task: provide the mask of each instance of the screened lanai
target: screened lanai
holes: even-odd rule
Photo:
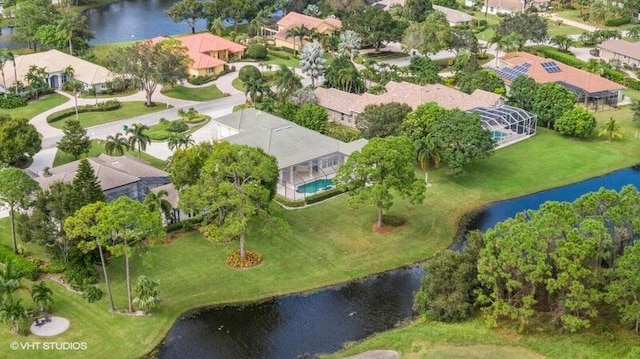
[[[470,110],[470,112],[479,114],[481,118],[483,127],[492,133],[492,138],[496,141],[497,147],[503,147],[527,138],[534,135],[536,131],[537,120],[537,116],[522,109],[506,105],[495,107],[478,107]]]

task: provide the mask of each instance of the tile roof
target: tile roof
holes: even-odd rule
[[[29,67],[33,65],[44,68],[47,73],[64,72],[65,68],[71,66],[74,70],[74,78],[88,85],[103,84],[114,78],[115,74],[101,66],[57,50],[51,50],[42,52],[17,56],[15,58],[18,81],[25,82],[24,78],[28,71]],[[13,65],[11,61],[7,61],[4,65],[3,69],[7,86],[13,85],[16,80],[14,73]]]
[[[102,154],[98,157],[93,157],[88,160],[98,180],[103,191],[105,191],[140,181],[143,177],[169,177],[168,173],[146,164],[135,158],[128,156],[121,156],[115,157]],[[51,176],[47,177],[39,177],[35,179],[43,189],[48,189],[50,185],[56,182],[72,182],[76,174],[80,161],[79,159],[61,166],[54,167],[50,169]]]
[[[313,28],[320,32],[329,30],[331,31],[339,29],[342,27],[342,23],[339,19],[333,18],[329,18],[321,19],[306,15],[295,12],[289,12],[277,22],[278,27],[290,28],[302,26],[303,25],[308,28]]]
[[[353,151],[361,149],[367,142],[366,140],[345,143],[270,114],[252,108],[240,111],[215,119],[218,124],[237,130],[236,134],[223,138],[231,143],[242,144],[261,148],[276,158],[278,162],[279,168],[284,168],[335,153],[351,154]]]
[[[385,87],[387,92],[377,95],[367,93],[361,94],[353,94],[336,89],[319,87],[314,90],[320,105],[332,110],[343,113],[361,113],[367,105],[388,103],[393,102],[405,103],[414,109],[425,102],[435,102],[440,106],[446,109],[452,109],[457,108],[463,110],[484,106],[494,106],[502,97],[496,94],[480,90],[476,90],[470,95],[453,88],[438,84],[422,86],[406,82],[396,82],[390,81]]]
[[[181,42],[187,49],[187,53],[194,63],[189,67],[196,69],[203,69],[220,66],[227,63],[222,60],[208,55],[207,52],[218,51],[222,51],[226,50],[232,53],[237,53],[245,51],[246,47],[237,43],[209,33],[200,33],[174,38]],[[152,39],[152,43],[156,43],[168,38],[165,37],[157,37]]]
[[[543,68],[542,64],[552,61],[535,55],[523,52],[508,53],[500,59],[509,66],[515,66],[527,63],[531,64],[526,73],[530,77],[534,79],[537,83],[562,82],[581,89],[589,93],[593,93],[603,91],[615,91],[624,89],[624,86],[606,79],[598,75],[555,61],[554,61],[560,69],[560,71],[550,73]],[[504,79],[508,85],[511,81]]]
[[[168,184],[153,188],[151,191],[152,192],[156,194],[162,190],[166,191],[167,192],[167,196],[163,198],[168,200],[171,204],[173,209],[174,208],[178,208],[179,194],[178,190],[175,187],[173,183],[168,183]]]
[[[640,42],[630,42],[623,40],[614,39],[605,41],[598,45],[597,44],[597,48],[604,49],[636,60],[640,60]]]

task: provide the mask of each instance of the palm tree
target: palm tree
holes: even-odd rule
[[[18,333],[20,329],[20,323],[24,321],[28,318],[27,312],[21,303],[21,300],[17,300],[15,303],[11,301],[6,301],[2,303],[2,306],[0,306],[0,317],[4,322],[10,326],[12,332]]]
[[[555,44],[558,48],[559,50],[564,51],[568,51],[569,47],[573,46],[576,43],[573,39],[566,35],[556,35],[550,39],[550,43]]]
[[[43,312],[45,308],[48,308],[53,302],[52,296],[53,292],[49,287],[48,288],[43,280],[39,284],[32,285],[31,293],[31,297],[35,304],[39,306],[41,312]]]
[[[225,28],[223,19],[221,17],[217,17],[212,21],[211,22],[209,26],[209,29],[211,33],[218,36],[222,36],[223,32]]]
[[[608,141],[617,138],[623,138],[623,133],[620,125],[617,121],[610,117],[609,121],[602,125],[598,131],[598,136],[604,136],[608,137]]]
[[[352,92],[354,82],[358,79],[359,75],[358,70],[353,67],[347,67],[339,70],[338,73],[338,79],[343,91],[348,92]]]
[[[19,92],[19,86],[20,82],[18,81],[16,64],[15,59],[15,55],[9,50],[5,49],[4,52],[3,57],[5,57],[6,61],[11,61],[13,65],[15,84],[15,92],[17,96]]]
[[[263,78],[251,77],[246,80],[245,85],[245,96],[249,95],[249,97],[253,103],[260,103],[264,95],[269,89]]]
[[[97,98],[98,92],[95,87],[96,86],[92,86],[87,89],[87,94],[93,96],[94,96],[96,106],[97,104],[98,106],[98,102]]]
[[[594,59],[589,59],[589,60],[585,65],[584,69],[590,72],[595,74],[602,75],[604,74],[605,69],[603,65],[600,60]]]
[[[136,293],[136,297],[133,299],[133,303],[138,307],[143,309],[144,311],[148,311],[153,308],[159,305],[162,301],[159,294],[158,289],[159,282],[146,277],[147,276],[140,276],[135,289]]]
[[[312,87],[315,87],[315,81],[324,74],[326,67],[326,61],[323,57],[324,55],[324,51],[320,44],[314,41],[314,42],[306,44],[301,50],[299,66],[303,73],[304,73],[311,78],[311,82]]]
[[[286,98],[297,89],[302,88],[302,84],[300,79],[290,68],[285,65],[281,64],[276,72],[275,72],[273,80],[277,90],[282,99]]]
[[[64,86],[69,90],[72,90],[74,98],[76,119],[77,121],[79,115],[77,98],[79,93],[84,88],[83,83],[73,78],[75,71],[71,65],[65,68],[63,73],[67,76],[67,80]]]
[[[168,138],[167,141],[169,149],[172,151],[176,149],[186,148],[194,144],[195,142],[190,134],[171,133]]]
[[[8,261],[0,271],[0,294],[3,302],[12,301],[12,297],[13,293],[21,287],[21,279],[23,274],[17,267],[14,261]]]
[[[7,89],[5,75],[4,71],[4,67],[8,59],[6,55],[7,50],[6,49],[2,49],[1,51],[0,49],[0,73],[2,77],[4,93],[4,97],[7,98],[8,94],[8,90]]]
[[[441,160],[441,155],[437,145],[430,134],[429,134],[424,138],[416,141],[415,143],[417,150],[417,159],[420,165],[421,169],[425,170],[429,168],[432,162],[436,168],[440,166],[439,165]]]
[[[106,140],[105,147],[105,152],[109,155],[113,155],[120,156],[124,155],[125,151],[130,149],[129,143],[126,137],[122,133],[118,132],[115,136],[109,135]]]
[[[137,148],[138,152],[138,157],[140,157],[141,151],[146,150],[147,145],[151,142],[150,137],[146,133],[149,129],[149,127],[141,123],[136,123],[138,124],[134,124],[127,129],[126,133],[129,134],[129,145],[132,150]]]
[[[25,78],[31,88],[35,93],[35,97],[37,98],[39,89],[47,86],[46,78],[47,74],[45,68],[36,66],[37,65],[31,65],[26,73]]]
[[[145,198],[144,203],[148,208],[152,212],[160,211],[164,218],[164,222],[169,222],[174,219],[172,214],[173,208],[172,204],[165,198],[168,196],[168,192],[165,190],[161,190],[156,193],[152,192],[148,193]]]
[[[305,25],[295,27],[291,28],[286,31],[286,36],[288,37],[292,37],[293,39],[293,48],[295,54],[296,52],[296,38],[300,38],[300,49],[302,46],[304,37],[308,36],[309,34],[309,29],[305,27]]]
[[[633,41],[637,41],[640,40],[640,25],[636,25],[632,27],[630,27],[627,31],[627,36],[629,36]]]

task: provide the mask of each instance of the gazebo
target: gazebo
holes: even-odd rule
[[[536,134],[537,116],[522,109],[507,105],[495,107],[479,107],[471,109],[469,112],[476,113],[481,117],[482,125],[485,129],[491,132],[492,138],[496,141],[497,147],[504,147],[532,136]]]

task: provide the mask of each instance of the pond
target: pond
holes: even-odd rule
[[[282,297],[251,305],[215,307],[185,315],[176,322],[159,348],[160,358],[216,358],[220,359],[253,358],[296,358],[338,351],[345,342],[362,339],[374,333],[390,329],[399,323],[412,317],[412,297],[424,274],[420,266],[395,270],[334,288],[324,289],[312,294]],[[536,209],[547,200],[572,201],[585,193],[597,190],[601,187],[618,190],[625,185],[634,184],[640,188],[640,167],[634,167],[617,171],[581,182],[493,204],[477,216],[469,229],[479,229],[483,231],[523,210]]]

